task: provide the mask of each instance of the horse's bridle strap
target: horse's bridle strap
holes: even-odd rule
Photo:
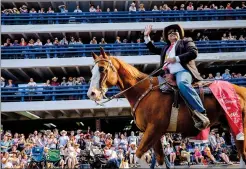
[[[148,89],[139,97],[137,101],[134,105],[132,111],[132,115],[134,118],[135,120],[135,112],[141,100],[153,89],[153,85],[152,80],[153,80],[151,76],[149,79],[150,81],[150,85]]]

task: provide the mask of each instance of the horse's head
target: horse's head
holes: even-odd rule
[[[107,56],[103,49],[104,48],[100,48],[100,56],[99,56],[94,53],[92,53],[93,58],[95,62],[95,64],[92,70],[92,75],[90,85],[90,87],[87,93],[87,96],[92,100],[96,101],[100,101],[103,97],[109,88],[116,85],[118,80],[118,76],[117,71],[111,60],[109,56]]]

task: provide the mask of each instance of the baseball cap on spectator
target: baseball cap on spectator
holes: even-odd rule
[[[229,72],[231,70],[227,69],[225,71]]]
[[[22,5],[22,8],[27,8],[27,6],[26,5]]]
[[[66,77],[63,77],[62,80],[66,80]]]

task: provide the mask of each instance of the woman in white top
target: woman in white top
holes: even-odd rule
[[[117,133],[116,135],[115,133],[115,137],[113,143],[113,144],[116,150],[118,150],[118,145],[119,147],[120,140]]]
[[[4,168],[2,169],[7,168],[13,168],[13,164],[12,163],[9,159],[9,153],[8,152],[4,152],[3,155],[2,159],[1,160],[1,168]]]
[[[126,139],[125,137],[122,133],[121,135],[121,139],[120,140],[119,147],[123,149],[125,153],[127,151],[128,143],[127,137]]]
[[[40,39],[36,39],[38,40],[34,43],[34,46],[43,46],[42,41],[41,43]]]
[[[30,78],[30,82],[28,83],[28,87],[36,87],[36,85],[37,87],[36,82],[34,82],[33,78]]]
[[[170,143],[167,143],[167,146],[164,151],[165,155],[169,156],[170,157],[170,161],[171,165],[173,165],[174,167],[174,162],[176,158],[176,154],[173,149],[170,145]]]
[[[75,168],[75,166],[77,163],[76,154],[77,156],[77,154],[73,146],[72,147],[70,143],[67,143],[64,154],[65,158],[65,164],[69,165],[68,166],[68,168]]]
[[[133,168],[133,166],[137,167],[136,164],[137,160],[136,153],[137,148],[135,142],[131,142],[133,143],[130,143],[130,147],[129,147],[127,155],[128,153],[130,160],[130,168],[132,166]]]
[[[34,78],[30,78],[30,82],[26,85],[29,87],[29,94],[35,94],[35,92],[36,88],[34,87],[37,87],[36,81],[35,83],[33,79]],[[29,96],[29,101],[32,100],[32,96]]]

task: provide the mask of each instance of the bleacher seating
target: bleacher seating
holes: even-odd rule
[[[23,47],[21,46],[1,47],[1,54],[2,59],[9,59],[40,58],[47,58],[52,57],[50,58],[56,57],[60,58],[77,57],[90,57],[92,52],[99,52],[99,47],[102,46],[106,51],[112,55],[119,55],[123,56],[132,55],[147,55],[151,54],[144,43],[134,43],[118,44],[112,43],[114,44],[108,44],[104,45],[100,44],[95,45],[93,44],[75,45],[59,46],[27,46]],[[208,53],[229,52],[246,52],[246,41],[195,41],[196,44],[199,50],[199,53]],[[154,44],[158,47],[162,47],[164,43],[160,42]]]
[[[192,11],[148,11],[126,12],[128,11],[120,12],[110,12],[92,13],[88,12],[78,13],[55,13],[51,14],[49,13],[39,14],[41,13],[34,14],[30,13],[24,14],[7,14],[9,15],[2,14],[1,21],[3,25],[14,25],[37,24],[53,24],[72,23],[76,22],[77,23],[112,23],[135,22],[163,22],[186,21],[198,21],[221,20],[242,20],[246,18],[246,10],[242,9],[237,10],[214,10]]]
[[[48,101],[53,100],[51,101],[72,99],[81,100],[88,99],[87,94],[88,88],[89,90],[89,85],[87,84],[76,86],[54,86],[46,87],[41,84],[38,84],[37,87],[27,87],[27,84],[19,84],[18,87],[14,87],[10,88],[6,87],[1,88],[1,96],[2,102],[9,102],[18,101],[16,102],[22,101],[20,102],[29,101],[41,101],[45,100]],[[228,80],[231,82],[238,85],[246,87],[246,78],[237,78],[239,79],[234,79]],[[117,87],[111,87],[106,94],[107,98],[116,94],[120,91]]]

